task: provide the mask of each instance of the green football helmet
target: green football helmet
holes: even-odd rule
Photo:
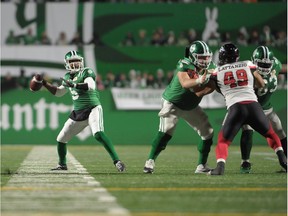
[[[270,51],[268,47],[264,46],[260,46],[255,49],[251,58],[252,62],[256,65],[258,70],[261,75],[266,76],[271,73],[271,70],[273,66],[274,60],[274,55],[272,51]]]
[[[211,52],[207,44],[203,41],[196,41],[192,43],[189,49],[189,57],[193,64],[197,67],[201,69],[205,69],[208,68],[209,64],[211,63],[212,57],[212,50]]]
[[[69,51],[65,56],[64,60],[65,64],[64,63],[66,70],[67,70],[71,73],[75,73],[83,69],[84,67],[84,59],[80,53],[78,51],[72,50],[73,51]]]

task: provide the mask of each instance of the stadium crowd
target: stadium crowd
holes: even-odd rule
[[[100,74],[97,74],[96,81],[98,90],[110,89],[113,87],[123,88],[144,89],[148,88],[153,89],[163,89],[169,84],[173,77],[174,69],[165,72],[163,69],[160,68],[155,71],[157,72],[141,71],[132,69],[127,73],[120,73],[109,71],[104,76]],[[12,76],[10,72],[8,71],[5,76],[1,76],[1,92],[5,92],[14,89],[28,89],[30,81],[34,74],[31,77],[26,75],[25,68],[21,68],[20,71],[19,76]],[[278,79],[278,89],[287,89],[287,73],[284,74],[279,74]],[[56,85],[60,85],[62,80],[58,79],[53,79],[44,72],[40,73],[44,76],[46,80]]]
[[[275,47],[286,46],[287,44],[287,34],[285,30],[275,31],[271,29],[269,25],[264,25],[261,32],[256,29],[249,31],[244,26],[239,29],[238,32],[224,32],[217,34],[213,31],[205,42],[212,47],[217,47],[226,42],[234,41],[238,45],[243,46],[254,45],[256,46],[263,45]],[[161,25],[150,34],[149,36],[146,29],[139,29],[136,35],[132,32],[127,32],[119,42],[119,46],[186,46],[197,40],[202,40],[202,35],[193,28],[184,30],[177,35],[174,31],[171,30],[166,33]],[[89,41],[84,41],[81,34],[77,31],[70,39],[65,32],[60,32],[58,38],[54,41],[52,41],[46,31],[43,31],[40,37],[38,38],[31,28],[28,28],[27,33],[22,35],[16,35],[12,29],[5,40],[5,45],[57,45],[61,46],[68,45],[74,45],[81,46],[86,45],[103,46],[104,44],[101,40],[101,38],[95,31]]]

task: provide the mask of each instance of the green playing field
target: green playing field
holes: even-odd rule
[[[68,171],[54,172],[48,170],[57,164],[57,155],[56,146],[6,145],[1,145],[1,212],[3,216],[64,215],[82,216],[99,215],[127,215],[144,216],[160,215],[223,216],[254,216],[265,215],[274,216],[287,215],[287,174],[277,172],[281,169],[275,154],[268,146],[254,146],[251,154],[252,174],[240,174],[239,170],[240,162],[240,155],[239,146],[234,145],[230,147],[224,176],[208,176],[204,174],[193,174],[197,164],[197,145],[183,146],[170,145],[157,159],[154,174],[143,174],[143,167],[151,146],[115,146],[121,159],[125,162],[128,170],[124,173],[118,173],[109,156],[102,146],[80,146],[72,145],[68,146]],[[212,168],[216,166],[214,145],[209,160],[209,164]]]

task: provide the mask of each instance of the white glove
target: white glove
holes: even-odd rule
[[[203,75],[198,75],[200,76],[196,79],[196,83],[199,85],[204,85],[208,83],[211,75],[210,73],[208,74],[204,73]]]

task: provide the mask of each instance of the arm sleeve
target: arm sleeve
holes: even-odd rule
[[[96,88],[96,84],[93,78],[92,77],[88,77],[84,80],[85,81],[83,82],[88,84],[88,90],[95,90]]]

